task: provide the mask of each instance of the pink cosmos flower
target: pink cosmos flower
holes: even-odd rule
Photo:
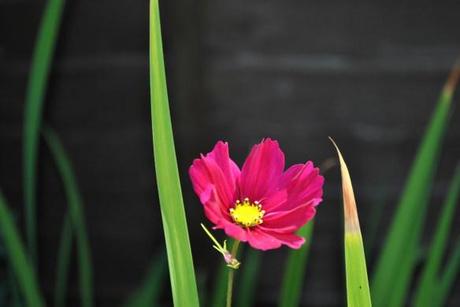
[[[228,143],[219,141],[211,152],[194,160],[189,172],[195,191],[204,207],[205,216],[215,225],[214,229],[223,229],[227,235],[243,242],[247,242],[255,249],[266,250],[279,248],[282,244],[297,249],[304,243],[305,239],[294,234],[298,229],[314,217],[316,211],[316,207],[322,200],[324,178],[319,173],[310,160],[304,164],[295,164],[284,171],[285,164],[284,155],[279,147],[278,142],[270,139],[265,139],[253,147],[241,170],[229,156]]]

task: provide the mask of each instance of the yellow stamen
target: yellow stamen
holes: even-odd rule
[[[245,227],[253,227],[263,223],[262,219],[265,213],[261,205],[258,201],[252,202],[247,198],[242,201],[237,200],[234,207],[229,210],[231,216],[234,221],[238,224]]]

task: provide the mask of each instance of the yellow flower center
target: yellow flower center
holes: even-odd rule
[[[252,227],[257,225],[262,224],[263,220],[262,219],[265,213],[262,207],[258,201],[252,202],[247,198],[242,201],[237,200],[234,207],[229,210],[232,218],[236,223],[242,226],[247,227]]]

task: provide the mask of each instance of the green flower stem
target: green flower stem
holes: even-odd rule
[[[231,268],[229,268],[228,278],[227,291],[226,307],[231,307],[232,301],[232,296],[233,284],[235,269]],[[235,240],[234,244],[233,244],[231,253],[233,258],[236,258],[240,241],[236,240]]]

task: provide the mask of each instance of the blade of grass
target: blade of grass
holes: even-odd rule
[[[258,292],[256,290],[257,282],[257,278],[259,271],[261,263],[261,253],[251,248],[247,252],[244,259],[244,263],[241,267],[241,271],[240,275],[238,279],[238,294],[236,297],[236,306],[243,307],[248,307],[253,306],[254,300],[254,294]]]
[[[177,165],[167,91],[161,32],[159,5],[157,0],[150,0],[150,75],[151,107],[153,146],[154,157],[158,191],[168,258],[170,278],[174,304],[176,306],[187,306],[194,307],[199,305],[198,294],[186,219]]]
[[[460,194],[460,166],[457,166],[454,177],[451,183],[436,229],[429,251],[425,265],[420,278],[414,302],[416,307],[433,307],[435,300],[435,290],[438,283],[438,276],[440,272],[442,262],[446,249],[447,242],[453,219],[457,202]]]
[[[56,277],[55,281],[54,298],[54,307],[61,307],[65,306],[65,302],[67,290],[68,275],[71,255],[73,234],[72,229],[72,223],[69,215],[67,214],[64,221],[62,229],[57,259]]]
[[[62,180],[68,203],[68,210],[72,225],[75,232],[79,267],[79,277],[82,306],[87,307],[91,307],[93,303],[92,270],[90,246],[86,229],[83,207],[83,203],[76,179],[69,158],[56,134],[49,128],[44,127],[42,130],[44,137],[53,157]]]
[[[460,240],[459,238],[453,252],[448,261],[445,269],[440,279],[436,294],[437,300],[433,306],[445,306],[445,301],[446,303],[449,293],[453,286],[460,269]]]
[[[142,307],[159,306],[159,298],[163,288],[163,281],[165,277],[166,271],[166,256],[163,252],[161,255],[157,257],[151,265],[146,277],[141,287],[132,295],[128,301],[124,306],[127,307]]]
[[[350,175],[346,164],[338,147],[332,139],[330,139],[336,148],[340,163],[342,181],[342,185],[344,212],[344,238],[346,279],[347,291],[347,305],[353,307],[357,306],[364,307],[371,306],[371,300],[368,279],[366,261],[362,237],[359,222],[354,194]]]
[[[225,304],[227,287],[227,283],[228,267],[223,263],[219,265],[219,267],[218,272],[216,276],[216,280],[214,284],[213,293],[212,297],[210,301],[211,301],[210,307],[219,306],[224,306]]]
[[[302,248],[298,250],[290,250],[285,267],[284,276],[283,276],[279,307],[295,307],[300,305],[301,293],[305,273],[306,265],[310,248],[314,222],[312,220],[304,226],[299,230],[298,234],[306,239],[306,242]]]
[[[49,0],[46,5],[40,25],[34,49],[31,67],[26,92],[24,118],[23,149],[23,184],[24,194],[27,243],[32,263],[34,266],[37,260],[36,209],[36,175],[39,138],[39,134],[42,118],[42,111],[46,88],[53,55],[55,47],[64,4],[64,0]]]
[[[426,131],[407,180],[406,185],[396,211],[385,242],[378,259],[372,282],[373,301],[376,306],[387,306],[389,297],[391,297],[395,307],[402,307],[410,278],[401,274],[405,274],[411,276],[415,267],[415,261],[406,261],[407,268],[401,268],[401,258],[417,249],[428,202],[434,173],[438,159],[443,137],[446,130],[453,93],[460,74],[460,67],[455,66],[442,91],[437,106]],[[400,278],[406,282],[399,287],[394,287],[395,280]]]
[[[38,283],[30,262],[26,255],[24,247],[19,235],[19,233],[15,225],[7,204],[2,192],[0,190],[0,229],[4,244],[8,254],[8,258],[21,291],[28,306],[41,307],[45,306],[44,301],[40,292]]]

